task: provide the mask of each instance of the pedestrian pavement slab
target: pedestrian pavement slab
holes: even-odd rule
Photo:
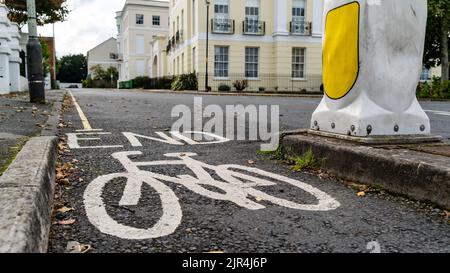
[[[14,93],[0,96],[0,176],[14,157],[29,138],[40,134],[45,127],[46,122],[51,115],[54,103],[60,99],[62,93],[58,91],[47,92],[47,104],[35,104],[29,102],[29,96],[27,92]]]

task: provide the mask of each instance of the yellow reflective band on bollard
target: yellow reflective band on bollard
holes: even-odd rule
[[[359,72],[359,27],[360,7],[358,2],[353,2],[334,9],[328,12],[326,20],[325,33],[325,39],[323,49],[323,74],[324,88],[327,96],[333,99],[339,99],[344,97],[350,92],[357,80]]]

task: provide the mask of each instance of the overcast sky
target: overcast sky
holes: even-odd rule
[[[60,57],[67,54],[85,54],[92,48],[111,37],[116,37],[116,33],[115,12],[121,10],[126,0],[67,0],[68,6],[71,11],[66,21],[62,23],[56,23],[55,28],[56,46],[57,56]],[[40,35],[45,36],[53,36],[53,32],[52,25],[47,25],[38,29]]]

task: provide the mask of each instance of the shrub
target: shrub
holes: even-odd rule
[[[136,77],[133,81],[133,87],[136,88],[144,88],[145,83],[149,80],[150,80],[150,78],[146,76],[139,76],[141,77]]]
[[[221,84],[218,89],[219,91],[223,92],[227,92],[231,91],[231,87],[230,86],[225,84]]]
[[[197,77],[195,73],[190,73],[192,74],[185,74],[177,76],[174,80],[171,85],[171,89],[175,91],[188,90],[198,90],[198,82]]]
[[[85,88],[92,88],[92,80],[89,76],[87,79],[82,81],[82,87]]]
[[[243,91],[248,88],[248,81],[246,80],[236,80],[233,84],[234,88],[239,92]]]
[[[261,92],[263,92],[267,89],[264,87],[259,87],[259,91]]]
[[[426,82],[422,83],[419,84],[417,90],[417,96],[420,98],[424,98],[445,99],[449,99],[450,97],[450,81],[445,81],[441,84],[441,79],[438,77],[433,77],[431,83]]]

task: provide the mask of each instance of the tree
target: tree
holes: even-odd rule
[[[71,83],[80,83],[86,78],[87,74],[87,61],[86,57],[82,54],[76,55],[69,55],[65,56],[58,60],[58,64],[59,70],[57,75],[57,79],[62,82]]]
[[[110,66],[112,67],[109,67],[106,71],[106,72],[109,77],[109,79],[111,79],[111,75],[114,81],[117,81],[119,77],[119,73],[117,69],[117,68]]]
[[[426,68],[435,67],[441,65],[442,73],[441,81],[443,82],[449,80],[449,47],[448,47],[450,39],[450,0],[428,0],[428,19],[426,41],[425,45],[424,64]]]
[[[109,67],[105,70],[101,65],[95,65],[89,69],[92,75],[92,79],[95,80],[102,80],[109,81],[114,80],[114,81],[118,80],[118,76],[119,76],[118,70],[114,67]],[[111,78],[112,76],[112,80]]]
[[[69,11],[66,5],[67,0],[36,0],[36,4],[37,20],[38,24],[42,25],[62,21],[64,21],[68,15]],[[8,7],[9,11],[8,18],[12,21],[18,23],[22,27],[28,21],[26,0],[4,0],[4,4]]]
[[[94,80],[102,80],[106,78],[107,76],[106,72],[102,66],[98,64],[93,66],[90,69],[91,74],[91,78]]]
[[[50,73],[50,54],[48,44],[45,42],[41,41],[42,52],[43,58],[43,66],[44,76],[47,76],[48,73]]]

